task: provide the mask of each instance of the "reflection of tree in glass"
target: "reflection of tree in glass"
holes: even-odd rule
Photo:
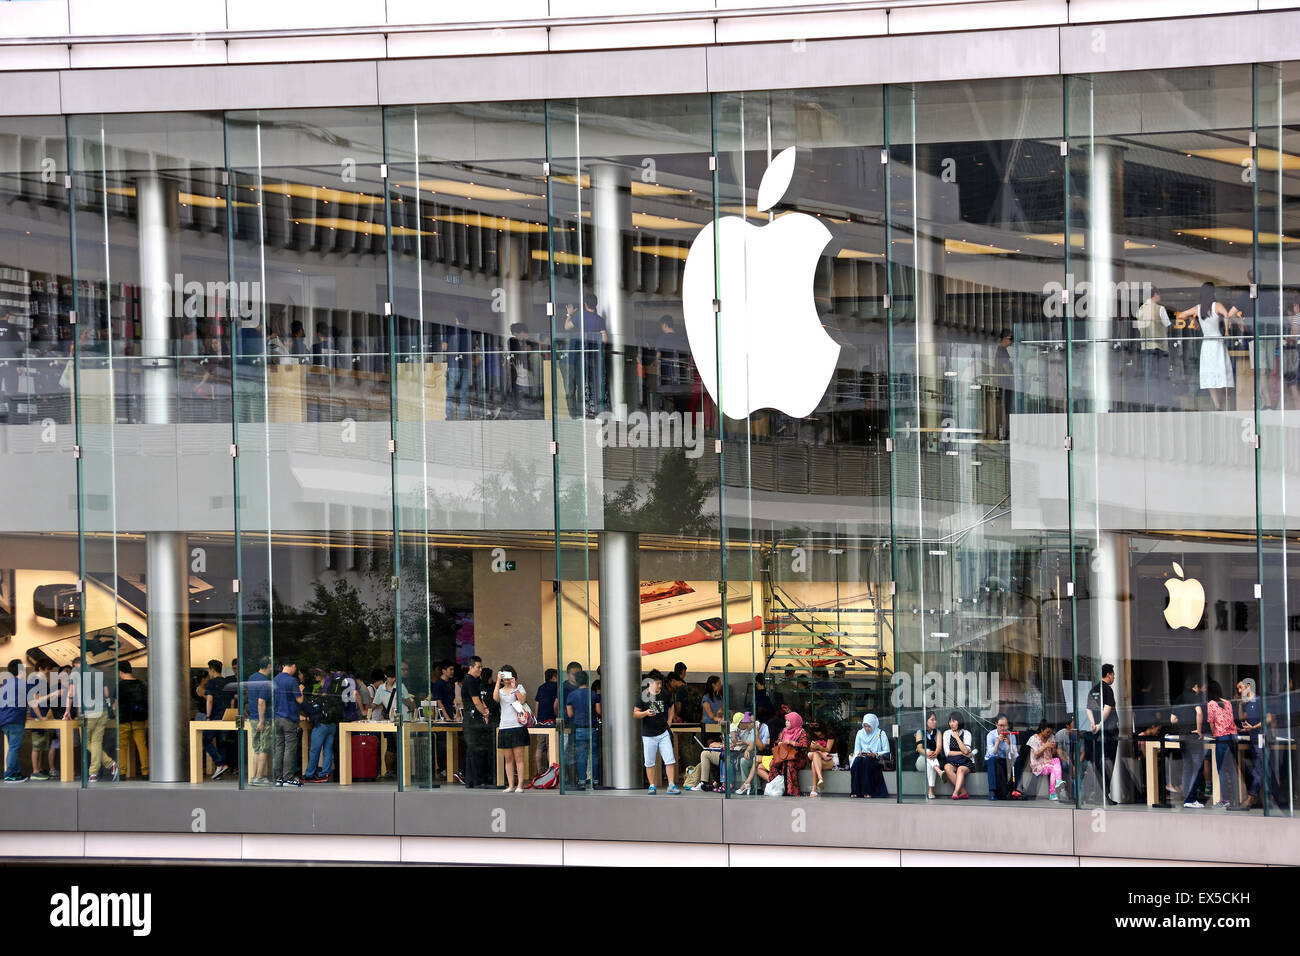
[[[695,462],[687,458],[684,448],[664,452],[659,465],[646,482],[644,496],[636,479],[629,481],[615,493],[607,497],[605,505],[605,521],[607,529],[682,534],[705,534],[717,530],[717,517],[704,514],[704,504],[716,486],[716,480],[700,478]]]

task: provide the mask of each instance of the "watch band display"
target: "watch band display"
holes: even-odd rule
[[[706,641],[722,639],[723,635],[720,619],[715,618],[699,621],[691,631],[677,636],[643,643],[641,650],[643,656],[672,650]],[[726,627],[727,636],[748,633],[762,628],[762,616],[756,616],[751,620]]]

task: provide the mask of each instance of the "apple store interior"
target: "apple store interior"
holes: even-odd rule
[[[699,95],[252,111],[0,117],[0,666],[7,778],[42,787],[293,786],[444,792],[451,788],[687,792],[677,800],[792,795],[916,802],[967,799],[1200,813],[1218,805],[1289,817],[1295,796],[1300,607],[1300,393],[1300,63]]]

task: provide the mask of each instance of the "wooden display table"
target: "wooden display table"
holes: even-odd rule
[[[53,730],[59,732],[59,743],[60,757],[59,778],[61,782],[72,782],[75,778],[76,757],[73,734],[79,725],[79,721],[48,718],[42,719],[28,719],[25,726],[27,730]],[[7,759],[8,741],[5,736],[3,746],[3,759]],[[51,765],[50,772],[54,769]]]
[[[351,734],[355,733],[386,734],[398,732],[398,723],[389,721],[355,721],[338,724],[340,786],[352,786]],[[400,762],[403,788],[411,785],[411,737],[414,732],[432,730],[431,725],[425,721],[403,721],[401,725],[401,737],[402,753]],[[386,738],[381,736],[380,741],[379,770],[382,777],[384,757],[386,750]]]
[[[555,726],[533,726],[528,728],[530,739],[530,746],[526,748],[526,763],[530,780],[539,772],[539,768],[534,765],[532,753],[531,737],[536,736],[544,737],[548,743],[548,756],[554,761],[559,751],[558,747],[559,731]],[[496,747],[496,782],[498,786],[503,786],[505,782],[505,760],[503,748]]]
[[[193,785],[202,783],[205,773],[204,753],[202,746],[202,732],[207,731],[239,731],[239,722],[233,719],[192,721],[189,725],[189,745],[190,781]],[[251,760],[253,750],[253,722],[245,722],[245,729],[247,736],[246,753]]]
[[[1146,767],[1147,805],[1153,806],[1161,801],[1162,794],[1158,794],[1159,776],[1155,761],[1161,749],[1181,750],[1181,742],[1175,737],[1167,736],[1163,738],[1141,738]],[[1243,755],[1251,751],[1250,738],[1246,735],[1238,735],[1235,764],[1237,797],[1248,790],[1243,770]],[[1217,762],[1217,750],[1213,738],[1206,738],[1203,743],[1211,758],[1212,805],[1222,800]],[[1295,741],[1276,739],[1268,744],[1269,749],[1279,751],[1295,749]],[[1265,795],[1261,793],[1260,798],[1262,803]]]

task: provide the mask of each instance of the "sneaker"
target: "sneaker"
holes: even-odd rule
[[[1222,800],[1214,804],[1215,809],[1226,809],[1232,806],[1232,802]]]
[[[650,785],[648,788],[648,793],[653,796],[657,791],[655,785]]]
[[[1059,799],[1057,794],[1055,790],[1054,790],[1049,793],[1049,801],[1056,801]]]
[[[98,774],[93,774],[95,775],[90,775],[87,779],[89,783],[98,783]],[[10,782],[18,782],[15,780],[10,781],[10,778],[4,778]]]
[[[285,784],[285,780],[282,778],[277,778],[274,782],[274,787],[283,787]]]
[[[253,787],[268,787],[272,786],[272,781],[266,777],[258,777],[249,781],[249,785]]]
[[[214,781],[228,771],[228,766],[223,764],[215,768],[210,779]]]
[[[120,766],[116,763],[114,763],[111,772],[111,779],[115,782],[119,780],[120,776]]]
[[[683,791],[675,784],[670,784],[668,788],[667,793],[672,794],[679,794]]]
[[[1182,806],[1186,809],[1203,809],[1205,805],[1198,801],[1192,800],[1194,801],[1185,802]]]
[[[28,779],[41,782],[48,781],[50,778],[48,774],[44,771],[34,771]]]
[[[283,786],[301,788],[303,784],[302,780],[298,778],[293,778],[283,781]]]
[[[701,792],[705,790],[706,786],[705,784],[701,782],[692,787],[685,788],[694,792]]]
[[[2,779],[6,783],[25,783],[29,778],[19,774],[17,775],[7,775]],[[93,782],[95,778],[91,778]]]
[[[462,772],[458,770],[454,773],[453,778],[455,782],[464,785],[466,784],[466,782]]]
[[[329,775],[318,773],[317,774],[311,775],[303,779],[303,782],[314,784],[321,784],[329,782]]]

